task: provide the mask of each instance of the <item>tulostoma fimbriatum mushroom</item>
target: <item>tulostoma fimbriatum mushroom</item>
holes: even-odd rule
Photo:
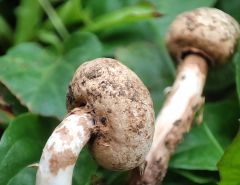
[[[219,65],[224,65],[229,59],[233,53],[238,40],[240,31],[238,23],[230,16],[220,10],[213,8],[199,8],[180,15],[173,21],[167,34],[166,41],[167,47],[172,57],[179,62],[176,79],[166,100],[156,120],[155,132],[151,148],[146,158],[147,164],[143,176],[138,179],[134,176],[130,184],[145,185],[155,185],[160,183],[163,179],[167,170],[169,160],[177,145],[181,140],[184,133],[188,132],[191,127],[193,119],[195,114],[204,103],[204,99],[202,94],[207,74],[208,67],[213,67]]]
[[[146,155],[151,145],[154,131],[154,114],[152,102],[148,91],[137,75],[116,60],[108,58],[99,58],[82,64],[77,70],[69,86],[67,97],[67,104],[68,114],[61,123],[54,131],[45,145],[40,161],[36,181],[36,185],[71,185],[73,169],[79,153],[87,142],[91,152],[98,163],[105,168],[112,170],[128,170],[134,168],[143,164]]]

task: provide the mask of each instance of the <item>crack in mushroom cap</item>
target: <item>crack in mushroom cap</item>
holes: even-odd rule
[[[89,145],[94,157],[98,162],[99,164],[108,169],[115,170],[128,170],[137,167],[143,163],[146,155],[150,148],[152,141],[154,130],[154,117],[153,104],[148,90],[137,76],[137,75],[116,60],[108,58],[100,58],[82,64],[77,70],[73,78],[69,87],[69,91],[67,97],[67,107],[69,111],[76,107],[84,106],[91,110],[95,121],[95,126],[91,140]]]
[[[208,60],[214,65],[224,64],[227,60],[233,53],[238,39],[239,39],[240,31],[239,25],[237,21],[229,15],[218,9],[204,7],[180,14],[172,23],[167,34],[166,40],[167,46],[172,57],[179,60],[184,57],[184,54],[191,53],[197,53],[204,56]]]

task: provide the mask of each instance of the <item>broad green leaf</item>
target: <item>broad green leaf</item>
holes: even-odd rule
[[[90,181],[91,183],[92,178],[96,173],[98,166],[96,162],[92,159],[91,155],[87,149],[86,148],[81,151],[81,152],[75,167],[73,177],[73,185],[91,185]]]
[[[27,168],[22,169],[18,174],[11,179],[7,185],[35,185],[35,181],[36,173],[37,170],[33,168],[25,167]]]
[[[182,170],[176,170],[178,171],[174,171],[178,174],[183,176],[184,177],[197,184],[207,184],[209,183],[216,184],[218,178],[216,171],[215,174],[216,172],[215,176],[212,171],[212,173],[208,172],[207,174],[205,171],[204,176],[202,173],[201,175],[197,173],[198,171]]]
[[[240,5],[240,1],[238,0],[227,0],[229,1],[223,0],[218,0],[216,6],[218,8],[234,17],[239,23],[240,21],[240,13],[239,9]]]
[[[234,99],[235,100],[227,100],[214,103],[209,103],[205,106],[204,111],[204,119],[202,125],[194,125],[190,132],[185,136],[183,141],[178,147],[175,153],[170,162],[170,166],[173,168],[201,170],[217,170],[217,163],[221,157],[227,145],[229,145],[236,132],[238,126],[239,110],[238,102]]]
[[[14,115],[7,111],[5,111],[5,110],[0,108],[0,125],[6,125],[7,124],[14,119]]]
[[[27,43],[19,45],[12,49],[4,56],[0,58],[0,80],[23,104],[27,106],[29,110],[35,113],[47,116],[56,116],[61,119],[65,113],[65,98],[67,90],[67,87],[77,67],[85,61],[101,56],[101,45],[95,36],[87,33],[83,34],[79,33],[80,34],[73,34],[73,38],[70,38],[70,43],[74,42],[76,38],[79,39],[77,42],[62,58],[54,56],[37,45],[33,43]],[[69,43],[66,44],[68,47]]]
[[[101,31],[100,37],[103,43],[104,51],[104,55],[109,56],[114,56],[118,48],[129,46],[127,45],[132,44],[135,42],[140,42],[144,41],[149,42],[156,44],[156,31],[154,27],[153,26],[152,21],[148,20],[141,20],[143,21],[134,22],[130,24],[126,24],[121,26],[109,28]],[[161,40],[163,39],[162,37]]]
[[[190,181],[186,178],[181,175],[178,174],[173,172],[174,171],[168,170],[167,174],[163,181],[162,185],[195,185],[197,184]]]
[[[72,61],[77,60],[75,61],[87,60],[90,58],[96,57],[96,55],[100,55],[102,50],[102,48],[101,44],[98,39],[94,34],[86,32],[76,32],[72,34],[72,35],[64,44],[65,50],[64,57],[69,63]]]
[[[43,122],[47,120],[41,120],[35,115],[27,113],[18,117],[12,122],[10,124],[4,133],[1,139],[0,144],[0,180],[1,184],[5,184],[21,170],[28,165],[38,161],[40,158],[41,152],[46,140],[50,133],[51,129],[51,125]]]
[[[236,68],[236,80],[237,90],[239,100],[240,98],[240,45],[239,43],[238,48],[236,54],[234,56],[234,60]]]
[[[164,51],[152,44],[145,42],[138,42],[134,43],[127,47],[119,49],[116,54],[116,58],[120,61],[126,65],[136,73],[141,79],[148,88],[152,96],[156,113],[157,113],[165,97],[163,91],[168,86],[172,84],[173,76],[171,66],[169,66],[169,59],[164,57],[164,55],[161,55]]]
[[[238,134],[232,143],[227,149],[224,154],[219,163],[218,166],[220,173],[221,180],[219,184],[220,185],[239,185],[240,183],[240,141],[240,134]]]
[[[21,0],[21,2],[17,9],[16,13],[17,17],[17,25],[15,33],[15,43],[19,43],[24,41],[28,41],[34,37],[37,31],[42,15],[41,7],[40,6],[38,0]]]
[[[64,96],[63,92],[66,91],[67,82],[66,84],[65,79],[70,80],[70,73],[72,73],[72,69],[68,65],[64,63],[59,59],[51,55],[37,45],[32,43],[33,44],[22,44],[10,50],[7,55],[1,58],[0,59],[1,66],[0,71],[0,80],[22,103],[28,107],[30,111],[40,114],[45,115],[51,115],[60,117],[64,115],[65,112],[64,107]]]
[[[98,57],[102,57],[102,45],[98,39],[94,34],[86,32],[76,32],[71,35],[71,36],[64,44],[65,49],[64,54],[64,59],[63,59],[65,62],[74,66],[74,72],[78,66],[84,62],[87,61],[94,59]],[[71,73],[72,77],[73,73]]]
[[[222,66],[217,66],[213,68],[209,68],[206,85],[205,87],[205,91],[210,94],[218,94],[218,96],[224,95],[224,93],[227,93],[227,90],[235,85],[235,66],[233,62],[229,61],[229,62]]]

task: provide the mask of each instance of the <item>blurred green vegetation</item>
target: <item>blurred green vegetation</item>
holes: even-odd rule
[[[0,132],[1,136],[0,147],[0,185],[34,185],[36,170],[26,166],[39,161],[42,149],[53,128],[59,123],[66,113],[65,98],[68,84],[76,68],[85,61],[100,57],[109,57],[117,59],[137,73],[149,90],[153,99],[156,114],[158,113],[165,98],[163,90],[173,83],[175,72],[175,65],[169,56],[164,43],[164,37],[170,23],[179,13],[199,7],[216,7],[228,13],[240,22],[240,0],[234,0],[129,0],[10,0],[0,0]],[[210,70],[205,91],[206,101],[203,124],[194,126],[181,143],[170,162],[170,167],[164,185],[216,184],[220,181],[218,167],[218,162],[222,181],[220,185],[236,185],[240,183],[240,164],[239,136],[232,142],[238,130],[240,82],[240,48],[238,48],[231,63],[225,66]],[[101,184],[108,185],[123,185],[127,180],[128,172],[110,172],[99,167],[89,154],[86,148],[80,155],[74,172],[73,185]]]

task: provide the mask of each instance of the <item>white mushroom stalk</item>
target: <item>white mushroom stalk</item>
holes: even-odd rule
[[[86,110],[82,109],[76,108],[68,114],[58,127],[54,131],[48,140],[45,146],[40,160],[36,178],[36,185],[72,185],[72,180],[73,170],[79,154],[82,149],[89,140],[94,123],[92,117]]]
[[[189,55],[181,64],[178,70],[177,76],[173,86],[169,94],[163,107],[156,120],[156,124],[153,142],[151,148],[151,149],[146,158],[147,164],[143,177],[143,182],[148,184],[154,185],[163,178],[167,169],[170,157],[178,143],[182,140],[183,134],[187,132],[191,127],[194,116],[204,102],[204,98],[202,97],[202,93],[206,78],[207,72],[207,64],[202,57],[195,55]]]

